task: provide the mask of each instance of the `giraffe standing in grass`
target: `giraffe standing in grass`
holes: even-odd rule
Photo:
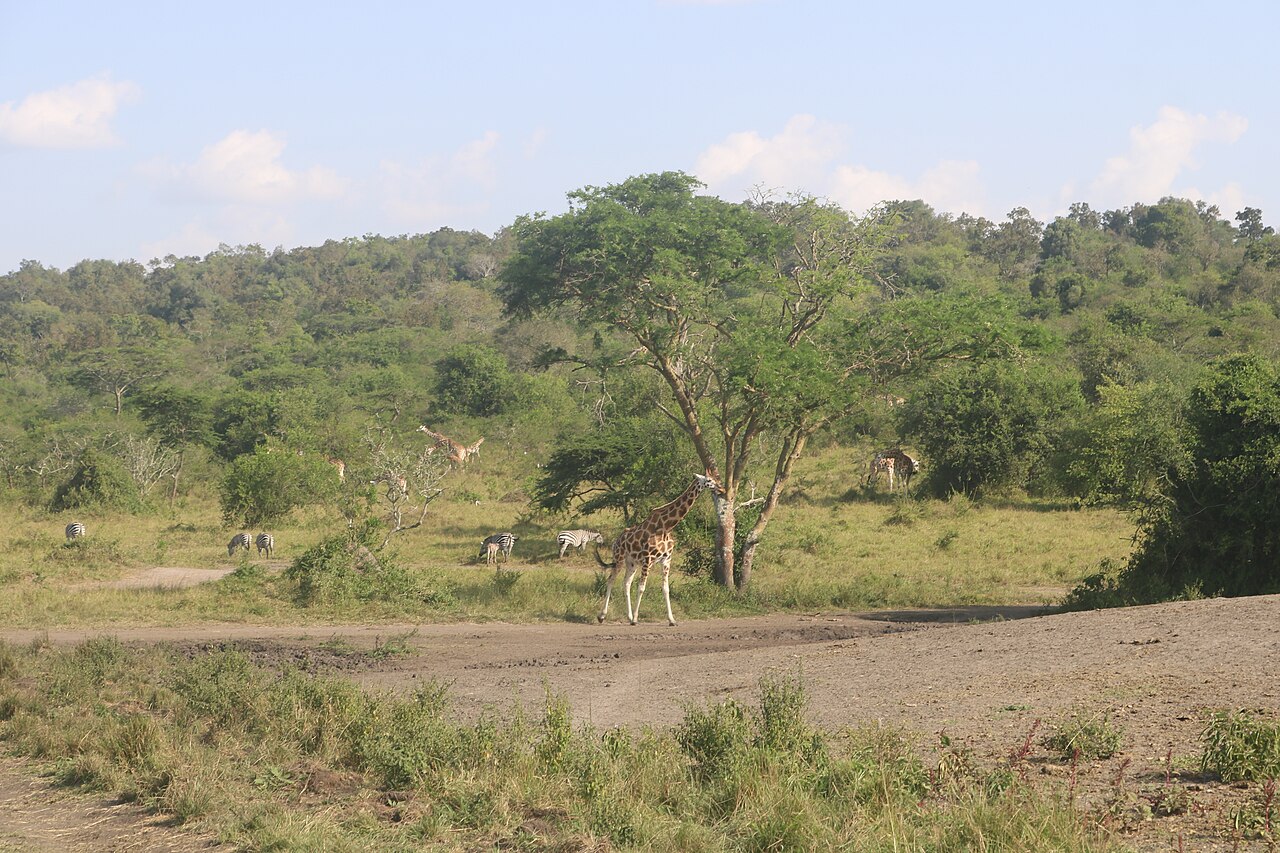
[[[669,625],[675,625],[670,599],[669,577],[674,543],[673,528],[684,518],[701,492],[710,488],[715,495],[723,495],[723,489],[711,476],[695,475],[693,482],[678,498],[653,510],[643,522],[625,529],[612,543],[613,563],[605,563],[596,550],[595,556],[598,563],[609,570],[604,601],[598,620],[602,624],[607,616],[614,581],[620,568],[625,567],[624,581],[628,618],[632,625],[637,624],[640,603],[643,596],[649,571],[656,564],[661,564],[663,575],[663,591]],[[638,568],[641,573],[634,610],[631,599],[631,584]]]
[[[436,443],[428,452],[433,452],[438,448],[444,449],[447,457],[452,467],[459,468],[463,467],[471,456],[478,456],[480,445],[486,440],[482,437],[472,445],[464,445],[460,442],[445,435],[432,430],[425,425],[421,425],[418,429],[435,439]]]

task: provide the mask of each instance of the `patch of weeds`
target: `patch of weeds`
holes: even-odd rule
[[[935,541],[934,547],[940,550],[947,550],[951,545],[959,536],[959,532],[954,529],[950,529]]]
[[[1173,783],[1172,760],[1172,747],[1166,751],[1165,762],[1165,777],[1163,787],[1148,793],[1146,797],[1149,803],[1152,814],[1158,817],[1169,817],[1184,814],[1189,810],[1191,802],[1190,794],[1186,789]]]
[[[1246,801],[1232,808],[1229,815],[1233,829],[1244,838],[1255,839],[1261,838],[1270,841],[1268,849],[1272,849],[1276,838],[1277,818],[1276,788],[1277,784],[1276,779],[1270,777]]]
[[[922,503],[906,495],[901,495],[894,500],[893,510],[886,519],[885,524],[892,525],[910,526],[924,518],[924,508]]]
[[[1095,719],[1074,719],[1061,724],[1056,731],[1043,737],[1042,744],[1048,749],[1057,753],[1059,758],[1063,760],[1083,759],[1090,760],[1111,758],[1117,751],[1122,739],[1122,731],[1112,726],[1108,718],[1104,716],[1100,721]]]
[[[491,581],[497,594],[501,596],[509,595],[519,580],[522,575],[518,572],[513,570],[498,568],[495,572]]]
[[[1201,757],[1201,770],[1217,773],[1225,782],[1256,781],[1280,776],[1280,724],[1270,721],[1257,719],[1246,711],[1228,713],[1220,712],[1214,714],[1202,733],[1203,749]]]
[[[413,651],[410,641],[418,632],[416,628],[406,632],[391,636],[383,643],[380,638],[375,638],[375,644],[369,656],[375,659],[385,659],[410,655]]]
[[[973,507],[974,503],[972,498],[963,492],[958,491],[954,491],[947,497],[947,505],[954,517],[959,518],[968,514]]]

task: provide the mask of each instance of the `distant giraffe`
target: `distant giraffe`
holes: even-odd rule
[[[438,448],[444,450],[452,466],[460,468],[464,466],[470,457],[478,455],[480,446],[485,441],[484,436],[470,446],[464,444],[443,434],[433,431],[425,425],[420,425],[418,429],[435,439],[436,443],[430,452]]]
[[[874,482],[880,473],[887,473],[890,493],[895,490],[895,475],[901,480],[904,491],[908,488],[912,476],[920,471],[920,462],[898,448],[892,448],[877,452],[871,460],[867,480],[868,484]]]
[[[629,622],[633,625],[637,624],[640,603],[644,593],[649,572],[655,564],[661,564],[663,573],[663,589],[669,625],[675,626],[670,600],[669,576],[674,543],[673,529],[688,512],[701,492],[710,488],[715,495],[723,494],[723,489],[711,476],[695,475],[694,480],[682,494],[672,501],[653,510],[643,522],[623,530],[612,544],[614,563],[605,563],[596,550],[595,556],[600,565],[610,570],[607,581],[605,597],[598,621],[603,624],[607,616],[614,581],[620,568],[625,567],[624,583]],[[641,573],[634,611],[631,599],[631,584],[637,568]]]
[[[326,461],[334,468],[340,483],[345,483],[345,473],[346,467],[345,463],[342,459],[335,457],[328,457]]]

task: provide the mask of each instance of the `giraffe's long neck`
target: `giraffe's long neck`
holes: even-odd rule
[[[695,479],[685,491],[672,501],[657,508],[650,514],[648,527],[668,532],[686,516],[698,496],[705,487],[700,480]]]

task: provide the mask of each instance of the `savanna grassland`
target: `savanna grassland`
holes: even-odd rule
[[[895,200],[859,216],[803,194],[728,204],[676,171],[571,192],[568,214],[525,216],[493,236],[455,231],[342,240],[291,250],[225,246],[205,257],[84,261],[63,272],[30,260],[0,280],[0,634],[0,741],[54,786],[134,804],[184,833],[243,850],[1153,850],[1274,848],[1279,707],[1271,681],[1280,537],[1280,239],[1255,208],[1227,217],[1216,206],[1176,197],[1103,212],[1081,203],[1047,224],[1018,207],[1000,223]],[[610,537],[706,472],[719,478],[718,504],[702,498],[678,528],[672,587],[677,627],[666,627],[653,582],[635,628],[619,617],[595,625],[605,580],[589,553],[556,559],[556,531],[589,526]],[[908,494],[864,483],[872,454],[896,446],[924,462]],[[0,841],[34,849],[31,817],[0,806]],[[511,560],[493,568],[477,555],[483,537],[502,530],[519,536]],[[276,536],[272,558],[226,553],[240,530]],[[1066,600],[1076,612],[968,625],[976,615],[1021,614]],[[162,570],[207,574],[194,586],[147,580]],[[89,534],[67,542],[62,530],[73,519]]]

